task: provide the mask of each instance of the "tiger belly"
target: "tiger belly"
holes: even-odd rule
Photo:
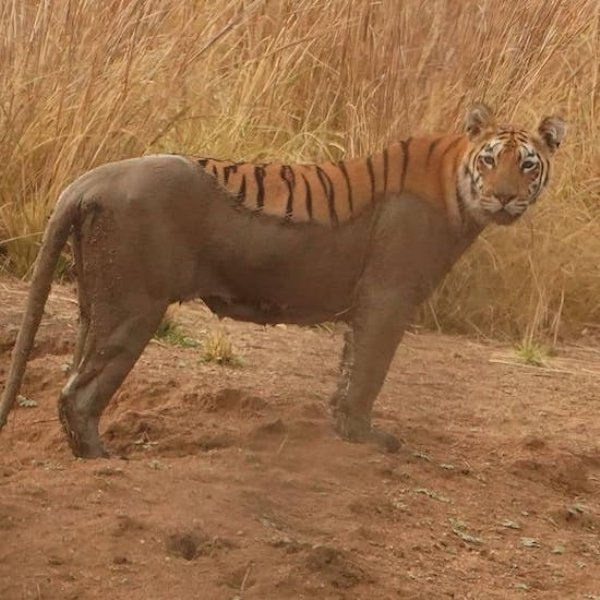
[[[227,299],[217,296],[209,296],[201,298],[212,312],[222,319],[226,317],[236,320],[250,322],[263,325],[287,324],[308,325],[321,323],[325,321],[343,320],[344,316],[348,314],[348,310],[334,311],[328,311],[315,307],[297,307],[277,304],[267,300],[254,301],[246,299]]]

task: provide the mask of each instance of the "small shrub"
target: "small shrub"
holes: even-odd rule
[[[241,366],[243,361],[235,354],[231,340],[228,335],[223,329],[219,329],[208,334],[202,344],[202,359],[206,362],[215,362],[222,365],[235,366]]]

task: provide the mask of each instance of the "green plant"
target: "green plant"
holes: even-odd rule
[[[172,317],[165,315],[158,327],[154,337],[159,340],[170,345],[189,348],[199,347],[198,341],[185,335],[180,326],[174,321]]]
[[[526,339],[516,345],[515,351],[518,358],[527,364],[535,366],[543,366],[545,363],[545,359],[549,356],[549,352],[546,346],[531,339]]]

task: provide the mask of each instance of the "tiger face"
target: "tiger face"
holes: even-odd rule
[[[488,108],[479,103],[471,109],[467,115],[466,130],[472,144],[471,150],[467,155],[462,173],[463,180],[459,186],[463,199],[473,215],[482,225],[491,222],[503,225],[509,225],[524,214],[528,207],[534,203],[548,183],[549,179],[552,154],[556,151],[564,137],[566,126],[561,117],[553,116],[544,118],[539,125],[536,134],[508,125],[496,125]]]

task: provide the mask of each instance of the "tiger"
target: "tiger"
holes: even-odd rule
[[[418,306],[424,301],[488,224],[508,225],[519,219],[548,186],[553,156],[565,137],[566,123],[557,115],[543,118],[534,132],[509,124],[498,124],[491,110],[482,103],[468,109],[463,133],[409,138],[364,158],[306,164],[256,164],[185,155],[150,155],[105,164],[81,175],[63,191],[49,220],[35,264],[23,320],[16,340],[0,406],[1,430],[18,393],[60,253],[71,235],[79,304],[79,331],[70,376],[58,399],[59,418],[73,454],[91,459],[108,455],[97,430],[102,413],[155,332],[169,304],[199,298],[218,316],[266,324],[289,323],[305,325],[329,320],[347,323],[337,385],[329,401],[334,428],[344,441],[381,443],[388,451],[399,448],[397,438],[372,426],[371,411],[398,345]]]

